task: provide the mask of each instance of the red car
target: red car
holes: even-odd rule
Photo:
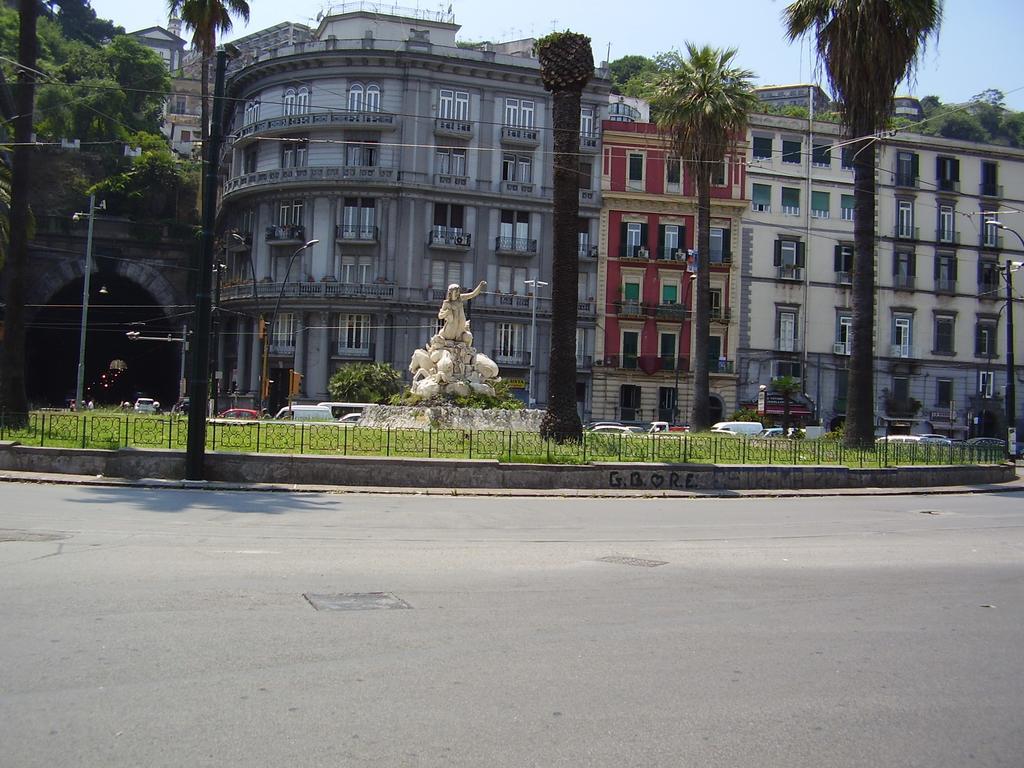
[[[253,409],[237,408],[231,408],[219,413],[218,418],[241,420],[258,420],[260,417],[259,411]]]

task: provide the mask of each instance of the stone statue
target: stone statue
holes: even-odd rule
[[[466,318],[464,303],[480,294],[486,287],[486,282],[482,281],[471,291],[463,293],[459,284],[450,285],[437,317],[445,322],[441,331],[432,337],[426,348],[414,350],[409,369],[413,376],[411,387],[412,392],[423,397],[433,397],[439,395],[465,395],[471,392],[494,395],[493,383],[500,380],[498,367],[490,358],[473,348],[470,321]]]

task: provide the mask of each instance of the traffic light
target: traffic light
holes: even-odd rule
[[[258,321],[258,335],[261,340],[266,338],[266,322],[264,318],[260,317]]]
[[[300,373],[290,369],[289,374],[289,395],[294,396],[299,394],[301,390],[303,375]]]
[[[261,400],[266,406],[266,402],[269,398],[270,387],[271,381],[269,378],[264,378],[261,388]]]

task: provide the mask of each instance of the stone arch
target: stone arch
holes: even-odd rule
[[[174,311],[174,305],[182,303],[171,284],[161,272],[153,266],[139,261],[119,260],[114,263],[114,273],[139,285],[152,296],[165,315],[170,316]],[[84,261],[66,259],[54,264],[37,279],[31,282],[27,304],[47,305],[54,296],[67,285],[84,277]]]

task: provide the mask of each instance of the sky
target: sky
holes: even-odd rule
[[[816,73],[808,42],[787,43],[781,19],[786,0],[633,0],[625,4],[600,0],[517,0],[508,8],[491,0],[451,0],[456,22],[462,26],[458,39],[502,41],[542,35],[554,30],[570,29],[591,36],[596,62],[634,54],[649,56],[684,47],[686,42],[738,49],[737,64],[755,72],[757,85],[823,82],[823,76]],[[1008,108],[1024,111],[1024,0],[945,0],[943,24],[938,39],[931,40],[923,57],[914,84],[898,90],[918,96],[937,95],[944,103],[960,103],[991,87],[1004,91]],[[321,0],[293,0],[287,4],[268,0],[250,0],[251,17],[248,25],[238,21],[226,41],[286,21],[316,26],[316,16],[333,6]],[[95,12],[130,31],[167,24],[166,2],[155,0],[91,0]],[[398,0],[401,7],[435,11],[450,3]],[[393,5],[363,1],[362,6],[386,11]]]

